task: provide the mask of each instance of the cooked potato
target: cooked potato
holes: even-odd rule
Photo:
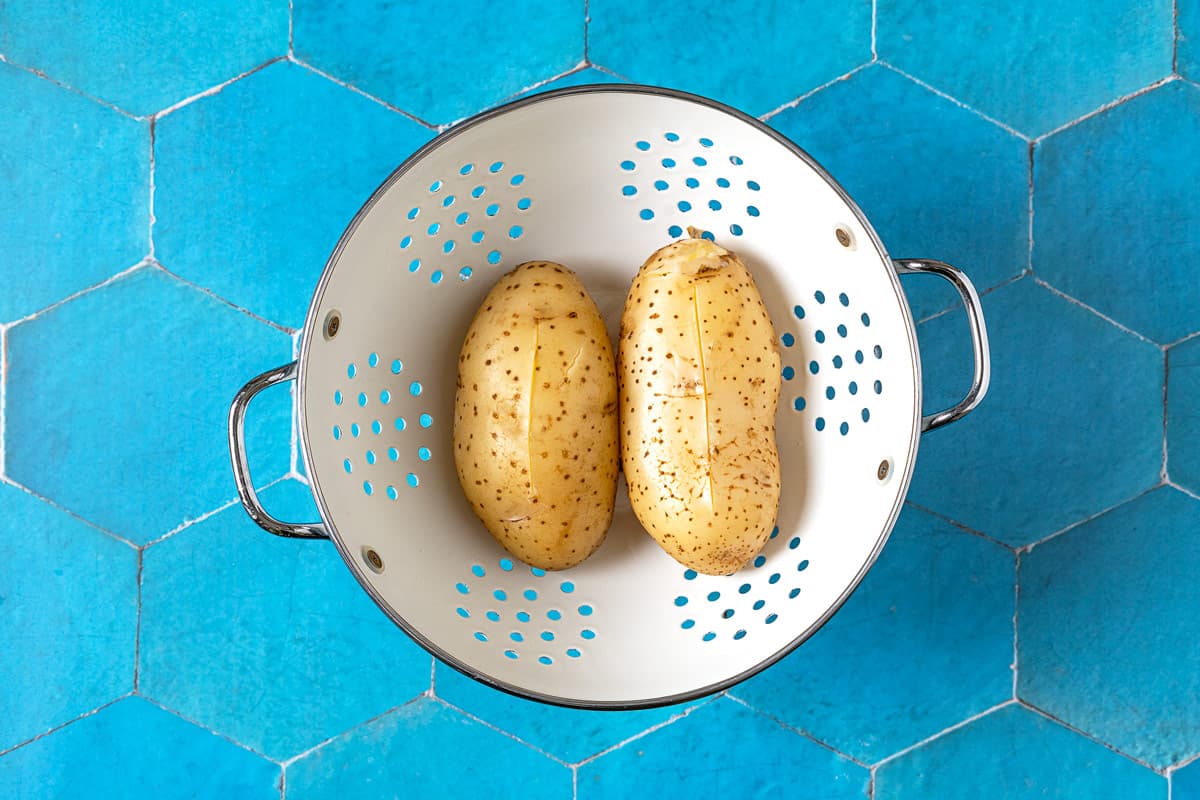
[[[644,527],[669,554],[689,568],[708,574],[729,574],[740,568],[762,548],[775,522],[780,494],[780,471],[774,426],[780,383],[780,359],[772,325],[749,271],[736,255],[692,232],[692,237],[663,247],[649,258],[635,277],[622,316],[618,358],[620,387],[622,460],[633,510]]]
[[[459,480],[474,512],[503,547],[529,565],[546,569],[564,569],[582,562],[601,544],[612,520],[618,471],[617,385],[612,347],[597,307],[577,277],[563,266],[548,262],[528,262],[502,277],[488,294],[467,331],[459,359],[454,432],[454,453]]]

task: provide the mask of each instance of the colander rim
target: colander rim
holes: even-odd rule
[[[440,661],[475,681],[514,696],[554,706],[585,710],[622,711],[651,709],[692,702],[728,689],[777,664],[815,634],[841,609],[875,564],[895,526],[909,491],[921,432],[922,389],[920,357],[914,320],[892,259],[861,208],[823,166],[795,142],[766,123],[738,109],[708,97],[671,88],[639,84],[609,84],[593,83],[546,91],[512,100],[452,124],[408,156],[375,190],[351,218],[325,264],[308,309],[297,352],[296,408],[302,453],[311,491],[328,535],[352,575],[380,609],[416,643]],[[840,197],[863,228],[884,266],[904,320],[913,370],[914,402],[906,465],[901,475],[892,475],[900,481],[895,502],[867,558],[853,578],[828,608],[793,640],[753,666],[721,680],[703,686],[664,696],[629,700],[592,700],[552,695],[504,681],[475,669],[444,650],[414,627],[379,594],[342,539],[328,509],[312,459],[304,411],[308,354],[311,343],[319,338],[319,310],[330,279],[342,253],[363,220],[385,193],[416,164],[454,137],[492,119],[528,106],[578,94],[624,93],[657,96],[690,102],[730,115],[764,133],[805,162]]]

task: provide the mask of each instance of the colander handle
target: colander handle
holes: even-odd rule
[[[964,273],[951,265],[939,261],[924,259],[897,259],[894,263],[898,273],[924,273],[937,275],[950,283],[959,294],[967,313],[974,354],[974,373],[971,386],[961,401],[949,409],[923,416],[921,423],[922,432],[930,431],[960,419],[979,405],[987,392],[990,381],[990,354],[987,332],[979,295],[973,285]]]
[[[321,524],[294,524],[282,522],[271,515],[261,506],[251,480],[245,444],[245,417],[248,406],[253,397],[266,388],[295,378],[297,373],[297,362],[292,362],[255,376],[239,390],[232,403],[229,416],[229,441],[233,471],[240,499],[250,517],[263,529],[278,536],[294,538],[329,538]]]

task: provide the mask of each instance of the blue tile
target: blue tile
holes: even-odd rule
[[[1167,800],[1167,782],[1160,776],[1035,713],[1013,703],[881,766],[876,773],[875,800],[976,800],[981,797],[1020,800],[1036,798],[1088,798],[1092,800]]]
[[[1200,525],[1200,502],[1170,488],[1162,488],[1036,547],[1021,560],[1019,612],[1019,696],[1072,725],[1155,767],[1164,767],[1200,752],[1200,674],[1191,655],[1200,639],[1200,618],[1189,611],[1200,607],[1200,549],[1196,545],[1196,532]]]
[[[777,718],[862,761],[873,763],[1012,696],[1014,554],[918,510],[906,508],[878,561],[851,598],[824,628],[786,659],[730,692]]]
[[[1158,483],[1161,468],[1163,356],[1158,348],[1119,330],[1085,309],[1058,296],[1026,277],[982,298],[991,340],[992,378],[989,394],[978,408],[961,421],[923,436],[909,499],[1014,546],[1028,544],[1127,499]],[[950,406],[964,394],[971,377],[971,353],[965,321],[959,313],[938,317],[918,326],[927,412]]]
[[[1200,88],[1176,81],[1089,119],[1046,140],[1035,153],[1034,238],[1033,269],[1054,286],[1157,342],[1167,343],[1200,330],[1200,284],[1193,266],[1200,258],[1200,238],[1192,234],[1200,225],[1200,204],[1196,203],[1195,188],[1200,179],[1200,161],[1196,157],[1196,144],[1200,139]]]
[[[287,799],[291,800],[314,800],[325,798],[340,800],[367,800],[400,792],[408,800],[474,797],[571,798],[573,778],[569,769],[433,700],[423,697],[308,754],[286,768]]]
[[[0,284],[0,321],[13,321],[132,266],[148,254],[149,206],[149,127],[22,70],[0,63],[0,119],[4,120],[5,145],[0,149],[0,172],[6,185],[0,207]]]
[[[584,1],[540,3],[535,0],[512,0],[500,6],[472,0],[452,0],[433,7],[415,3],[368,2],[352,6],[331,0],[295,0],[294,40],[297,57],[432,124],[442,124],[466,117],[540,81],[562,73],[582,63],[584,56]]]
[[[1200,0],[1176,0],[1178,33],[1177,46],[1177,70],[1183,75],[1193,80],[1200,80],[1200,21]]]
[[[1199,336],[1168,350],[1167,429],[1167,467],[1169,479],[1195,492],[1200,492],[1200,400],[1200,340]]]
[[[1192,763],[1171,775],[1171,800],[1200,800],[1200,761]]]
[[[871,60],[871,0],[839,0],[835,3],[812,0],[765,6],[750,2],[717,2],[713,0],[683,4],[657,3],[644,0],[590,0],[588,49],[590,61],[635,81],[694,92],[732,105],[752,115],[762,115]]]
[[[0,51],[11,61],[46,72],[50,77],[137,115],[147,116],[259,65],[270,58],[284,55],[287,49],[288,13],[286,0],[213,0],[188,6],[186,12],[160,0],[130,0],[116,4],[102,0],[75,0],[66,8],[28,0],[9,0],[0,6]]]
[[[623,712],[619,711],[599,712],[556,707],[516,697],[488,687],[439,662],[435,669],[435,692],[437,696],[479,718],[568,763],[576,763],[681,713],[686,706]]]
[[[814,157],[854,197],[893,256],[932,258],[952,263],[965,271],[981,291],[1021,272],[1028,266],[1028,144],[1013,135],[883,67],[871,67],[821,91],[770,120],[771,125],[789,137]],[[914,277],[904,282],[913,313],[919,319],[954,303],[958,295],[942,280]]]
[[[899,67],[973,107],[1031,136],[1044,134],[1103,105],[1170,74],[1173,49],[1172,0],[1105,0],[1084,4],[1064,0],[1018,3],[991,0],[965,4],[950,0],[878,0],[877,47],[880,58]]]
[[[679,720],[578,768],[578,800],[630,797],[630,786],[655,787],[655,795],[664,798],[707,797],[771,797],[796,796],[829,798],[866,798],[869,774],[867,770],[728,698],[719,697]]]
[[[296,65],[280,62],[162,119],[156,130],[155,244],[157,257],[169,269],[266,318],[291,327],[300,327],[325,262],[354,214],[389,173],[433,134],[410,120]]]
[[[254,374],[290,360],[289,337],[152,268],[145,268],[8,330],[7,435],[7,476],[105,528],[141,544],[235,498],[226,439],[228,407],[237,389]],[[251,407],[248,436],[255,478],[261,483],[285,474],[290,453],[288,393],[274,388]]]
[[[329,542],[286,540],[260,530],[240,507],[231,508],[145,550],[143,573],[140,691],[146,696],[271,758],[286,759],[429,690],[431,658],[375,607]],[[307,486],[289,480],[264,492],[263,502],[278,518],[310,522],[317,515]]]
[[[134,652],[137,614],[137,554],[134,549],[10,486],[0,484],[0,643],[0,735],[0,752],[87,712],[133,689]]]
[[[0,758],[0,795],[9,798],[152,798],[163,800],[203,797],[244,798],[279,798],[279,767],[138,697],[130,697]]]

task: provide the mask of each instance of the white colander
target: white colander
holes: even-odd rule
[[[589,708],[633,708],[679,702],[727,687],[769,665],[799,645],[836,611],[870,568],[893,527],[909,485],[920,433],[965,415],[983,397],[988,381],[987,339],[977,295],[963,274],[939,261],[892,261],[863,215],[838,185],[796,145],[753,118],[700,97],[644,86],[587,86],[532,97],[480,115],[440,135],[401,165],[356,214],[324,269],[309,310],[297,361],[254,378],[238,393],[230,413],[231,450],[241,501],[260,526],[281,536],[330,538],[369,596],[408,634],[446,663],[494,687],[547,702]],[[468,324],[495,279],[524,260],[552,260],[574,269],[593,294],[613,334],[632,278],[648,254],[681,235],[690,224],[742,256],[751,270],[779,335],[784,379],[776,423],[784,486],[776,529],[760,557],[729,578],[698,575],[669,558],[639,526],[622,486],[606,543],[584,564],[560,573],[532,569],[507,555],[472,514],[458,483],[451,448],[457,355]],[[303,455],[322,522],[304,525],[282,523],[264,512],[253,490],[245,457],[243,424],[247,403],[264,387],[295,379]],[[922,419],[920,369],[913,321],[896,275],[904,271],[927,271],[949,279],[966,303],[974,347],[974,380],[968,396],[952,409]]]

